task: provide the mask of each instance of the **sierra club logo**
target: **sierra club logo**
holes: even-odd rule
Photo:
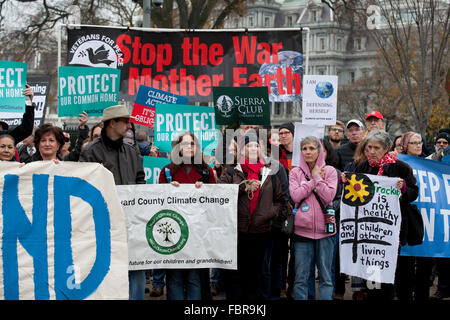
[[[155,251],[161,254],[167,255],[175,253],[181,250],[187,242],[189,235],[189,231],[188,226],[184,218],[176,212],[172,210],[161,210],[152,217],[147,224],[146,229],[146,236],[149,246]]]
[[[114,40],[104,35],[96,34],[88,34],[90,35],[81,36],[72,46],[69,51],[69,58],[71,55],[69,65],[97,67],[105,67],[116,68],[123,65],[123,54]]]
[[[221,113],[223,117],[227,118],[231,117],[233,108],[233,102],[231,98],[229,96],[225,95],[221,95],[217,100],[217,102],[216,104],[218,109]]]

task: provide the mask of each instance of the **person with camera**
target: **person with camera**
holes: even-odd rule
[[[318,138],[309,135],[301,141],[300,166],[292,169],[289,178],[289,188],[291,197],[295,203],[297,210],[295,217],[295,226],[293,238],[294,243],[295,267],[294,300],[308,300],[308,281],[312,264],[317,264],[319,279],[319,300],[332,300],[334,291],[332,275],[332,269],[335,249],[336,233],[336,227],[335,218],[329,210],[337,191],[338,174],[334,167],[326,165],[323,146]]]

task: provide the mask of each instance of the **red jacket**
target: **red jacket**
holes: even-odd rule
[[[171,181],[176,181],[180,183],[186,183],[193,184],[198,181],[201,181],[202,176],[193,166],[189,173],[184,168],[191,165],[184,165],[173,175],[172,165],[170,164],[164,167],[163,167],[160,173],[159,178],[159,184],[168,183],[166,176],[165,169],[170,168]],[[209,177],[207,183],[213,184],[216,183],[213,170],[208,166]]]

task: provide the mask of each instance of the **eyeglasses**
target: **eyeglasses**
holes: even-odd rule
[[[448,142],[444,140],[445,141],[437,141],[436,144],[448,145]]]
[[[127,124],[130,123],[130,118],[118,118],[117,121],[119,121],[123,122]]]
[[[339,128],[330,128],[329,131],[333,131],[342,133],[343,131],[344,133],[344,130]]]
[[[179,144],[183,147],[187,146],[191,146],[191,147],[195,146],[195,143],[193,142],[183,142]]]
[[[408,142],[408,144],[416,146],[421,145],[424,143],[422,142]]]
[[[283,136],[287,135],[291,133],[290,131],[282,131],[284,132],[279,132],[279,136]]]

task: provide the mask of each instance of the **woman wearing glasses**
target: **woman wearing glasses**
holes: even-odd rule
[[[428,300],[431,283],[432,262],[432,258],[424,257],[416,257],[400,256],[398,261],[397,276],[397,292],[399,300],[414,300],[424,300]],[[404,134],[402,138],[402,154],[406,154],[412,156],[423,157],[422,146],[423,144],[421,134],[412,131]]]
[[[195,188],[200,188],[203,183],[216,183],[213,170],[205,163],[199,142],[195,135],[191,132],[184,132],[177,137],[172,143],[171,163],[161,169],[159,179],[159,183],[169,183],[176,187],[184,183],[195,184]],[[208,297],[201,293],[209,290],[209,269],[168,269],[166,272],[167,294],[167,300],[200,300]]]

